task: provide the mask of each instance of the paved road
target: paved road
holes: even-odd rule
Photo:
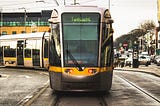
[[[27,101],[31,98],[31,99],[40,92],[42,92],[38,97],[31,102],[32,106],[48,106],[54,104],[55,101],[57,97],[56,96],[52,91],[48,84],[48,72],[39,71],[23,69],[22,69],[0,68],[0,75],[2,75],[2,77],[0,77],[0,106],[17,106],[21,105]],[[74,105],[81,106],[88,106],[88,104],[92,105],[93,106],[98,106],[95,104],[99,104],[101,105],[103,100],[104,102],[110,106],[116,106],[117,104],[121,106],[126,106],[130,105],[131,106],[134,104],[139,105],[139,104],[144,105],[148,105],[155,104],[155,106],[159,106],[159,103],[158,103],[142,93],[130,84],[123,80],[119,75],[119,74],[124,76],[122,77],[128,77],[128,80],[131,80],[135,82],[140,82],[140,86],[141,84],[142,80],[145,86],[142,87],[144,87],[151,82],[154,82],[150,84],[156,84],[154,79],[151,81],[152,77],[148,79],[149,81],[139,78],[138,79],[136,77],[140,77],[144,75],[145,74],[135,74],[131,72],[130,74],[125,73],[128,71],[117,71],[120,70],[128,70],[140,72],[139,71],[150,73],[152,73],[155,75],[160,76],[160,69],[153,64],[147,67],[145,66],[141,66],[138,68],[132,68],[128,67],[120,68],[119,67],[115,68],[113,82],[112,88],[109,95],[106,95],[101,97],[97,97],[97,94],[78,95],[79,96],[72,94],[66,95],[62,95],[62,98],[60,99],[59,106],[66,106],[66,104],[68,104],[67,106],[76,106]],[[136,78],[136,79],[130,79],[131,77],[129,76],[135,76],[131,78]],[[147,91],[154,91],[151,88]],[[147,90],[150,86],[151,85],[147,85]],[[157,94],[158,90],[154,90]],[[144,78],[148,78],[148,74],[147,77],[141,77]],[[159,98],[159,95],[155,97]],[[138,101],[140,100],[145,100],[143,101]],[[158,81],[156,82],[159,82],[159,78]],[[153,78],[155,77],[154,75]]]
[[[45,92],[41,94],[38,98],[34,100],[30,106],[160,106],[160,96],[159,91],[160,83],[159,85],[160,79],[160,78],[156,76],[145,73],[136,72],[128,71],[121,71],[117,70],[113,72],[115,73],[114,74],[112,87],[109,94],[105,94],[99,95],[96,93],[76,93],[74,92],[64,93],[60,95],[55,94],[49,87],[45,90]],[[157,100],[154,99],[158,98],[157,99]]]
[[[30,98],[44,86],[48,83],[48,73],[46,72],[33,70],[23,69],[18,69],[4,68],[0,68],[0,73],[1,77],[0,78],[0,106],[15,106],[21,103]]]

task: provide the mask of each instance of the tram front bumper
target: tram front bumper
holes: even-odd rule
[[[100,73],[94,76],[68,76],[64,75],[61,73],[55,73],[51,72],[50,75],[50,80],[52,80],[51,83],[52,88],[57,91],[104,91],[110,89],[112,81],[111,73]]]

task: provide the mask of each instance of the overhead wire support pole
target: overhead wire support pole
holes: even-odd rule
[[[58,7],[59,5],[59,4],[57,0],[54,0],[57,5]]]

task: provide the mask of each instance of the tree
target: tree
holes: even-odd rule
[[[139,37],[144,36],[147,32],[148,34],[148,31],[155,29],[156,25],[155,24],[152,20],[146,20],[140,24],[137,29],[134,29],[129,32],[129,33],[122,35],[116,39],[114,43],[116,44],[114,44],[117,49],[119,48],[119,44],[122,44],[127,43],[131,45],[132,44],[136,41],[137,41]]]
[[[139,29],[141,29],[145,32],[146,32],[147,34],[148,30],[153,30],[156,26],[153,20],[146,20],[140,24]]]

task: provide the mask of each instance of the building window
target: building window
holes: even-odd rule
[[[36,33],[38,31],[32,31],[32,33]]]
[[[21,31],[21,33],[27,33],[25,31]]]
[[[2,35],[7,35],[7,31],[2,31]]]
[[[17,32],[16,31],[12,31],[12,34],[17,34]]]

